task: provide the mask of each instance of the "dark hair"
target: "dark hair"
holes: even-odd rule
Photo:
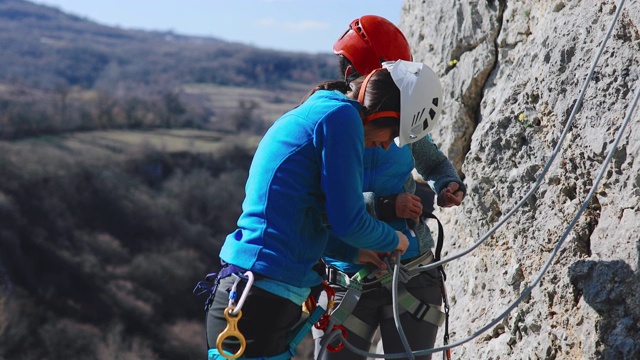
[[[338,55],[339,61],[339,77],[348,83],[353,81],[362,75],[357,71],[351,61],[343,55]],[[345,79],[346,70],[347,72],[348,67],[351,67],[351,70],[348,76]]]
[[[366,85],[365,94],[362,106],[363,117],[382,111],[391,111],[400,112],[400,91],[393,80],[389,71],[385,69],[375,71]],[[306,101],[309,97],[319,90],[337,90],[346,94],[348,91],[353,90],[355,98],[358,98],[363,83],[366,77],[360,76],[349,83],[341,80],[326,81],[317,85],[303,98],[302,102]],[[399,127],[399,118],[384,117],[372,121],[371,124],[377,127],[389,128],[390,127]]]
[[[317,85],[303,97],[301,103],[305,102],[307,99],[317,91],[322,90],[337,90],[345,94],[350,90],[350,86],[345,81],[339,80],[328,80],[330,81],[325,81]]]
[[[387,111],[400,112],[400,99],[401,97],[399,89],[393,80],[389,71],[384,69],[374,71],[366,86],[363,102],[363,111],[365,117],[378,112]],[[389,124],[383,127],[399,126],[399,119],[395,118],[383,117],[373,121],[372,124],[377,126],[388,123]],[[361,76],[350,82],[356,90],[356,96],[359,96],[362,85],[366,77]]]
[[[359,83],[358,86],[360,86],[365,77],[360,74],[355,68],[350,60],[343,55],[339,55],[339,65],[340,77],[343,78],[346,83]],[[389,127],[397,126],[398,122],[396,119],[390,118],[382,118],[372,122],[372,125],[384,127],[386,128]],[[400,108],[399,103],[400,99],[399,90],[398,90],[396,99],[398,103],[396,107],[394,104],[389,104],[389,109]],[[385,106],[382,100],[378,109],[382,109],[370,112],[385,111]],[[346,73],[348,67],[351,67],[351,71],[349,73],[347,77],[344,77]],[[371,90],[372,89],[368,89],[367,91],[368,95]]]

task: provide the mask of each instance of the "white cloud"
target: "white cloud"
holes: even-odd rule
[[[303,20],[305,21],[289,22],[282,25],[289,30],[303,31],[314,30],[327,30],[331,28],[331,24],[326,22],[317,21],[311,20]]]
[[[278,23],[275,19],[271,18],[264,18],[257,21],[257,25],[267,27],[273,27],[278,25]]]
[[[331,24],[327,22],[324,22],[312,20],[307,20],[292,22],[280,22],[272,18],[264,18],[257,21],[257,25],[264,27],[278,28],[290,31],[304,31],[323,30],[327,30],[331,28]]]

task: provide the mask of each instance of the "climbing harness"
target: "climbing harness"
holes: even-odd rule
[[[193,290],[193,294],[197,296],[201,295],[205,293],[210,292],[209,296],[205,302],[205,306],[204,310],[207,311],[213,302],[217,288],[221,279],[225,278],[234,274],[241,274],[248,271],[235,265],[222,262],[222,268],[217,274],[216,272],[207,274],[204,280],[198,282]]]
[[[227,359],[235,359],[241,357],[246,348],[246,340],[238,328],[237,324],[242,315],[242,308],[254,280],[254,276],[252,272],[230,264],[223,263],[223,269],[218,273],[209,273],[203,281],[198,282],[193,291],[194,295],[201,295],[210,291],[209,297],[205,302],[205,312],[208,311],[214,299],[217,288],[221,279],[230,276],[236,277],[230,292],[228,305],[224,311],[224,316],[227,321],[227,327],[217,336],[216,347],[217,353]],[[311,293],[304,304],[309,315],[291,330],[288,342],[288,350],[281,354],[269,357],[260,357],[264,360],[282,360],[289,359],[296,355],[296,349],[310,330],[312,326],[323,323],[328,323],[328,313],[323,306],[319,305]],[[223,341],[230,338],[236,338],[240,345],[239,349],[232,355],[222,349]],[[323,291],[327,294],[328,302],[326,309],[333,309],[336,291],[323,281]],[[247,283],[237,303],[237,285],[241,279],[247,279]],[[212,354],[213,348],[208,352]]]
[[[440,286],[445,311],[438,305],[424,303],[411,294],[403,284],[419,274],[422,267],[439,259],[443,245],[444,235],[442,224],[434,214],[427,214],[421,220],[426,227],[426,219],[435,219],[438,224],[438,235],[435,255],[430,250],[402,264],[398,261],[395,267],[386,259],[388,270],[365,268],[351,276],[331,266],[326,266],[326,276],[329,283],[338,285],[347,289],[340,303],[330,316],[330,328],[332,332],[338,330],[342,333],[342,339],[347,340],[347,329],[362,338],[371,339],[376,329],[352,314],[363,293],[379,289],[383,287],[393,292],[397,290],[397,295],[393,301],[402,307],[402,312],[409,312],[414,318],[429,322],[439,327],[446,323],[444,341],[448,343],[448,305],[444,283],[446,275],[441,265],[438,269],[440,276]],[[322,344],[329,352],[338,351],[344,347],[344,342],[337,346],[331,345],[331,339]],[[383,312],[385,318],[393,318],[393,310],[388,307],[384,307]],[[401,280],[394,283],[393,278],[396,274]]]

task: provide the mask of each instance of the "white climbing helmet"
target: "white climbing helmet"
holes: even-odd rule
[[[390,62],[385,62],[381,65],[390,72],[395,84],[399,88],[401,96],[400,113],[400,124],[399,137],[394,140],[399,147],[419,140],[433,129],[440,117],[443,103],[443,96],[442,87],[438,77],[434,71],[423,63],[401,60]]]

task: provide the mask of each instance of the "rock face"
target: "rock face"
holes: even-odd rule
[[[445,2],[404,0],[400,25],[412,46],[415,59],[431,66],[440,75],[445,91],[445,108],[442,122],[432,136],[457,167],[469,190],[461,207],[435,210],[445,225],[446,257],[454,256],[484,240],[476,249],[446,265],[450,306],[451,343],[465,342],[452,350],[453,359],[640,359],[640,276],[638,272],[640,245],[640,104],[636,108],[615,149],[611,147],[640,85],[640,1],[625,1],[579,106],[574,110],[590,70],[621,2],[609,1],[484,1],[454,0]],[[606,156],[613,150],[612,159],[580,218],[573,220],[590,193]],[[524,299],[502,320],[481,333],[477,332],[502,314],[522,294]],[[540,178],[557,145],[561,144],[544,177]],[[519,209],[512,211],[530,190],[535,190]],[[550,266],[539,279],[548,261]]]

